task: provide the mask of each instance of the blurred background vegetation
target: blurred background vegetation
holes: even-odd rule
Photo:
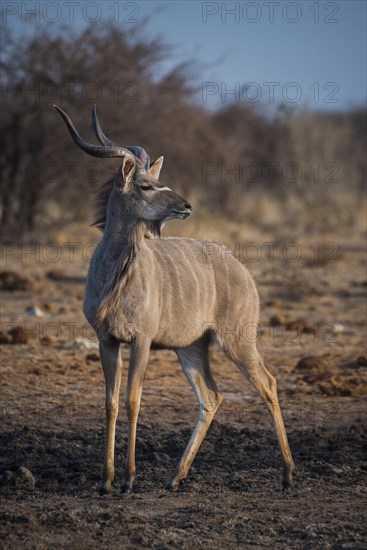
[[[198,99],[197,73],[201,68],[189,62],[176,66],[170,73],[160,77],[157,68],[169,53],[168,45],[159,40],[147,40],[141,32],[121,30],[117,24],[109,23],[75,32],[67,28],[51,33],[44,27],[31,37],[15,40],[10,30],[4,27],[1,67],[3,105],[0,136],[1,190],[0,224],[2,240],[47,239],[52,233],[73,223],[88,224],[90,197],[96,184],[109,178],[118,162],[93,159],[80,151],[72,141],[52,104],[57,103],[68,112],[83,137],[96,143],[91,127],[91,105],[96,102],[102,127],[110,139],[123,145],[140,145],[146,149],[152,160],[163,154],[166,158],[161,180],[192,201],[200,219],[228,220],[232,223],[270,228],[279,224],[293,231],[348,231],[360,226],[365,206],[364,184],[366,171],[366,110],[361,108],[342,113],[318,112],[281,105],[273,116],[264,115],[260,105],[245,103],[224,104],[216,110],[208,110]]]

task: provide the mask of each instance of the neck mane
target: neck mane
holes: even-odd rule
[[[140,248],[144,245],[145,238],[152,238],[160,235],[160,223],[149,224],[132,216],[128,205],[122,201],[112,183],[108,182],[97,194],[98,198],[94,200],[99,209],[99,216],[94,224],[103,230],[103,238],[101,242],[103,253],[103,260],[110,271],[108,278],[101,292],[102,301],[97,314],[97,322],[101,323],[106,317],[115,318],[119,308],[120,297],[124,287],[130,278],[132,265]],[[105,206],[102,214],[102,201]]]

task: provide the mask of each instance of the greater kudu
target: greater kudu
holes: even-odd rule
[[[95,330],[99,340],[100,355],[106,383],[106,403],[107,433],[104,465],[100,491],[104,493],[110,490],[114,475],[114,451],[115,427],[118,411],[121,368],[120,343],[130,344],[130,356],[126,397],[126,407],[128,422],[128,447],[123,492],[131,491],[135,474],[135,451],[136,429],[143,384],[151,347],[175,350],[185,374],[197,397],[200,409],[197,424],[183,454],[169,487],[176,489],[185,478],[222,399],[211,373],[208,357],[208,348],[212,338],[217,337],[224,350],[259,392],[273,419],[283,461],[283,486],[287,487],[291,484],[294,466],[279,405],[275,379],[266,369],[256,347],[256,335],[259,316],[259,299],[255,284],[246,268],[230,254],[210,254],[204,242],[182,238],[160,238],[161,226],[168,220],[186,218],[192,211],[190,204],[170,189],[159,184],[158,180],[163,160],[163,156],[150,165],[148,155],[140,147],[123,147],[113,144],[101,131],[94,107],[93,112],[93,127],[102,146],[89,144],[79,136],[70,119],[60,108],[56,107],[66,124],[75,143],[88,154],[99,157],[122,157],[122,165],[113,180],[100,189],[96,199],[97,213],[95,224],[103,229],[103,236],[95,251],[89,268],[84,301],[84,314]]]

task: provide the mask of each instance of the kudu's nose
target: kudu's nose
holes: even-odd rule
[[[192,211],[192,207],[190,203],[186,202],[185,203],[185,209]]]

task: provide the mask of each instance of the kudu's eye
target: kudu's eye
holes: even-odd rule
[[[140,189],[144,191],[152,190],[153,188],[153,186],[149,184],[142,184],[141,186],[140,184]]]

